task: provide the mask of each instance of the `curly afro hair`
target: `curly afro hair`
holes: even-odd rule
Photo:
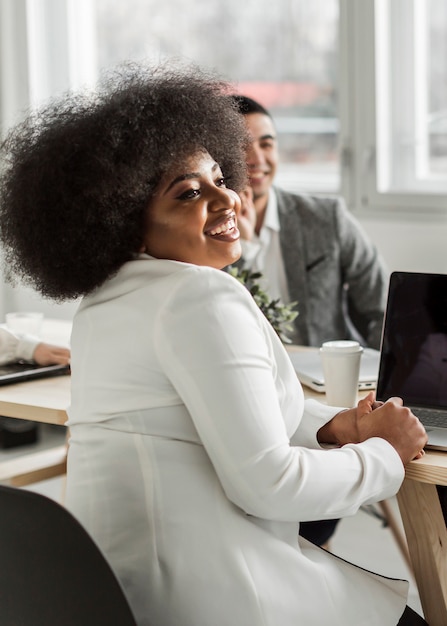
[[[30,115],[10,132],[0,149],[4,165],[0,181],[0,230],[9,280],[20,279],[47,297],[61,301],[85,295],[99,286],[136,254],[142,244],[146,210],[152,195],[164,173],[175,163],[203,148],[218,162],[232,189],[239,191],[246,185],[246,168],[244,154],[247,139],[243,119],[229,96],[229,84],[195,67],[176,69],[166,65],[154,69],[128,64],[113,73],[93,95],[67,94]]]

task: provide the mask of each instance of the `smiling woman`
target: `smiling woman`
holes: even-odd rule
[[[406,582],[387,580],[342,561],[298,536],[299,522],[354,514],[361,505],[394,496],[404,477],[404,464],[417,456],[427,441],[425,431],[415,416],[395,400],[375,409],[372,394],[347,410],[304,401],[304,394],[283,344],[247,289],[222,268],[240,256],[237,220],[242,202],[236,192],[245,188],[245,123],[228,94],[228,85],[197,70],[162,69],[122,72],[91,98],[74,94],[51,104],[12,131],[3,146],[4,167],[0,187],[0,230],[10,269],[49,296],[61,299],[84,295],[73,321],[71,341],[71,405],[68,410],[70,435],[65,502],[105,553],[123,586],[139,626],[279,625],[394,626],[405,608]]]

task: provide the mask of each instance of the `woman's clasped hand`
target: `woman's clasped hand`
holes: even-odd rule
[[[381,437],[390,443],[396,450],[404,464],[414,459],[420,458],[424,453],[423,449],[428,439],[425,429],[419,420],[409,408],[403,406],[402,398],[392,397],[384,403],[375,401],[374,392],[371,391],[359,401],[357,407],[339,413],[319,431],[318,436],[320,443],[331,443],[341,445],[352,443],[359,443],[373,437]]]

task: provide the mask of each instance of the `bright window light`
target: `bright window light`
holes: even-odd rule
[[[443,0],[376,0],[376,71],[377,177],[378,191],[404,193],[413,192],[438,194],[447,192],[447,3]]]

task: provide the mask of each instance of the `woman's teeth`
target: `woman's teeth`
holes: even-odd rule
[[[233,218],[232,218],[223,224],[209,231],[209,234],[213,236],[216,235],[222,234],[227,232],[235,227],[235,222]]]

